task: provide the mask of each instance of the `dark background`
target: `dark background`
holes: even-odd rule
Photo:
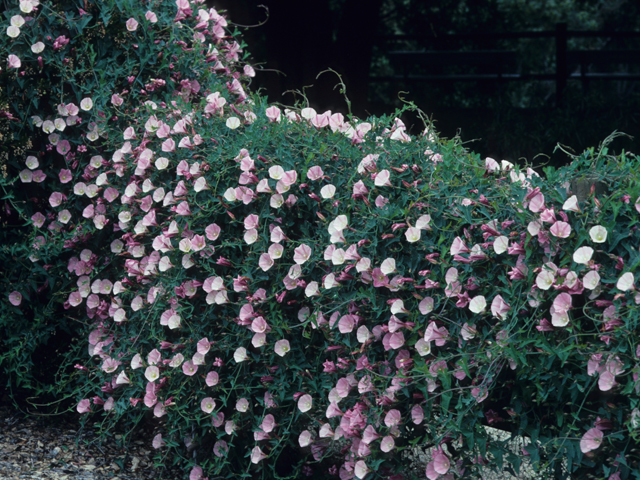
[[[335,73],[320,73],[330,68],[339,73],[346,85],[352,112],[362,118],[372,115],[389,114],[405,100],[413,102],[434,120],[436,129],[445,137],[459,136],[469,148],[485,156],[525,163],[561,165],[567,161],[567,154],[554,150],[558,142],[577,152],[597,145],[615,129],[637,137],[640,132],[640,88],[637,80],[593,80],[588,83],[568,79],[559,104],[554,80],[499,82],[494,81],[434,82],[370,81],[370,77],[387,77],[402,73],[388,53],[395,50],[436,50],[441,51],[508,50],[517,52],[517,64],[510,69],[515,73],[554,74],[556,66],[556,46],[554,38],[491,38],[487,34],[555,31],[559,23],[566,23],[569,32],[608,32],[607,37],[568,37],[567,50],[630,50],[624,63],[589,65],[590,71],[610,73],[640,73],[640,37],[615,38],[610,32],[640,31],[640,2],[633,0],[308,0],[209,0],[218,10],[226,11],[231,24],[240,27],[250,55],[248,61],[258,70],[252,84],[272,101],[289,105],[306,101],[320,113],[328,109],[346,114],[349,108],[337,86],[339,79]],[[492,73],[485,67],[458,65],[443,69],[416,65],[411,73]],[[637,149],[636,140],[622,138],[614,141],[610,147],[617,153]],[[418,118],[407,113],[403,118],[413,134],[424,128]],[[427,37],[390,40],[395,35],[422,35]],[[477,37],[450,37],[454,34],[481,34]],[[574,64],[567,73],[577,71]]]

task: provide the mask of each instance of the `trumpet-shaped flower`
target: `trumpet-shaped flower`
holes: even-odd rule
[[[627,272],[621,276],[618,280],[616,284],[616,288],[621,291],[627,291],[635,288],[634,285],[634,276],[632,272]]]
[[[603,439],[603,432],[597,428],[591,428],[585,433],[580,441],[580,448],[583,453],[587,453],[591,451],[595,450],[600,447]]]
[[[472,312],[476,313],[480,313],[483,312],[486,306],[486,301],[484,296],[480,295],[479,295],[475,297],[469,302],[469,308]]]
[[[606,228],[600,225],[596,225],[589,230],[589,234],[591,239],[594,243],[604,243],[607,239],[607,233],[608,233]]]
[[[586,264],[590,261],[594,251],[591,247],[584,246],[579,248],[574,252],[573,257],[573,262],[580,264]]]

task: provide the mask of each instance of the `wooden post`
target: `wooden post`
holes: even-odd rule
[[[558,23],[556,26],[556,89],[556,107],[560,107],[562,103],[562,94],[566,86],[568,73],[567,62],[567,23]]]

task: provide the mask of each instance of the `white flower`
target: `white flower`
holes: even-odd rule
[[[608,233],[606,228],[600,225],[596,225],[591,228],[589,232],[591,239],[594,243],[604,243],[607,238],[607,233]]]
[[[574,252],[573,257],[574,262],[580,264],[586,264],[590,261],[594,251],[591,247],[584,246],[579,248]]]
[[[85,111],[88,111],[92,109],[93,105],[93,101],[91,98],[87,97],[81,100],[80,105],[81,109]],[[44,44],[43,47],[44,49]]]
[[[472,312],[477,313],[479,313],[483,312],[486,306],[486,300],[484,296],[480,295],[478,295],[471,300],[469,304],[469,308]]]
[[[226,122],[226,126],[231,129],[236,129],[241,125],[240,121],[237,117],[233,116],[234,117],[229,117]]]
[[[12,25],[11,25],[7,28],[6,32],[8,36],[12,38],[17,38],[20,34],[20,28],[16,26]]]

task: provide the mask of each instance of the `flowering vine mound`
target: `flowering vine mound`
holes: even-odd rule
[[[4,238],[3,256],[21,265],[6,275],[2,322],[18,322],[29,311],[34,319],[62,304],[60,317],[85,323],[89,353],[74,351],[77,411],[103,420],[107,430],[118,422],[133,426],[145,416],[157,424],[152,444],[160,461],[170,454],[184,465],[189,478],[477,478],[482,469],[519,468],[524,456],[545,476],[624,479],[640,475],[636,445],[640,431],[637,267],[639,258],[640,183],[635,155],[608,156],[605,147],[576,156],[569,168],[545,170],[545,179],[532,170],[472,154],[453,141],[440,140],[429,124],[422,135],[411,137],[398,117],[359,119],[306,108],[279,109],[246,89],[254,70],[239,57],[243,47],[226,29],[226,18],[199,2],[149,2],[143,7],[114,0],[56,9],[32,0],[23,0],[7,9],[1,84],[6,85],[3,130],[11,140],[2,184],[11,210],[27,224]],[[504,443],[488,438],[484,425],[494,425],[527,438],[521,456],[510,452]],[[408,469],[402,453],[416,446],[433,447],[432,459],[417,472]],[[577,198],[571,188],[584,177],[607,185],[607,195]],[[37,101],[20,96],[45,80],[53,93]]]

